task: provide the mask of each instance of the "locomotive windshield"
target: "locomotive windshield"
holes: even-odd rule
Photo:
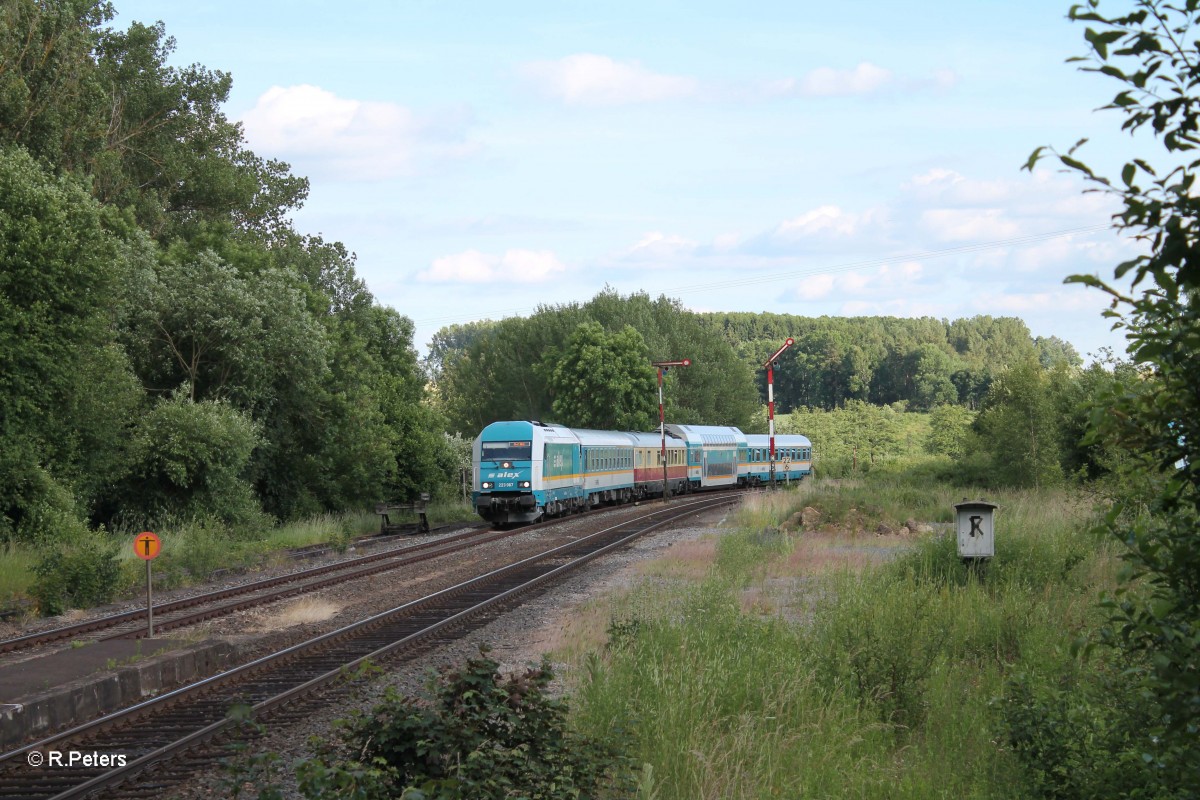
[[[529,440],[520,442],[481,442],[482,453],[480,458],[485,461],[514,461],[523,460],[527,461],[532,459],[532,444]]]

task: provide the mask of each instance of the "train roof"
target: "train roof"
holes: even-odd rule
[[[746,436],[737,427],[720,426],[679,425],[667,425],[668,430],[691,444],[716,445],[746,445]]]
[[[541,430],[550,441],[574,440],[574,434],[570,428],[528,420],[514,420],[512,421],[497,421],[489,424],[482,430],[476,440],[492,442],[503,441],[529,441],[533,436],[535,430]]]
[[[662,435],[658,432],[633,432],[628,435],[633,436],[636,447],[647,447],[660,448],[662,444]],[[679,438],[672,431],[666,431],[667,447],[677,447],[682,444]]]
[[[581,429],[570,429],[581,445],[587,447],[631,447],[635,444],[634,434],[621,432]]]
[[[775,439],[776,447],[811,447],[811,441],[805,436],[798,434],[776,434]],[[746,437],[748,446],[753,447],[765,447],[769,446],[769,436],[766,434],[747,434]]]
[[[519,440],[527,440],[532,434],[533,424],[529,421],[522,420],[518,421],[498,421],[485,426],[478,438],[490,441]]]

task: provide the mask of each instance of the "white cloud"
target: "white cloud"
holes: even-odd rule
[[[1024,315],[1039,312],[1049,312],[1058,313],[1085,310],[1093,310],[1097,304],[1097,298],[1104,299],[1097,293],[1088,293],[1076,287],[1074,290],[1060,290],[1031,293],[1009,293],[987,298],[988,313],[996,313],[992,309],[999,312]]]
[[[652,102],[691,96],[697,93],[700,84],[693,78],[652,72],[636,61],[620,62],[606,56],[585,53],[568,56],[554,61],[540,61],[527,63],[520,68],[520,73],[547,95],[571,105],[619,105]]]
[[[567,267],[550,251],[537,251],[521,249],[510,249],[501,256],[483,253],[473,249],[435,259],[429,269],[419,272],[416,277],[420,282],[447,283],[490,283],[501,281],[524,283],[536,283],[545,281],[554,275],[565,271]]]
[[[803,300],[814,300],[824,298],[832,292],[835,283],[834,276],[826,274],[807,277],[799,281],[795,289],[796,296]]]
[[[1020,181],[1003,180],[985,181],[969,179],[955,171],[943,168],[934,168],[913,178],[901,187],[911,198],[925,202],[956,206],[999,205],[1018,198],[1023,192],[1028,194],[1029,184],[1028,178]]]
[[[942,90],[948,90],[957,84],[958,76],[953,70],[945,68],[941,68],[933,71],[932,76],[932,81],[935,87]]]
[[[937,239],[944,242],[1005,239],[1017,236],[1021,231],[1020,226],[1006,216],[1006,210],[997,208],[985,209],[940,208],[922,211],[920,218],[922,226]]]
[[[261,95],[253,108],[241,118],[248,141],[260,152],[303,161],[306,168],[324,169],[339,177],[363,180],[384,179],[415,171],[418,161],[467,155],[475,151],[475,146],[463,140],[462,132],[465,122],[461,113],[419,117],[411,110],[399,104],[348,99],[316,86],[304,84],[290,87],[273,86]]]
[[[551,251],[514,250],[507,250],[500,263],[500,277],[512,277],[519,282],[530,283],[545,281],[556,273],[564,272],[566,268]]]
[[[475,250],[468,250],[461,253],[447,256],[434,260],[431,268],[418,274],[418,280],[432,282],[449,282],[478,283],[491,281],[495,278],[494,267],[498,259]]]
[[[1047,170],[1038,170],[1031,174],[1007,179],[981,180],[968,178],[953,170],[938,167],[915,176],[900,187],[910,200],[931,207],[1007,207],[1014,215],[1043,218],[1058,217],[1060,222],[1103,222],[1120,207],[1113,197],[1097,192],[1084,193],[1080,180]]]
[[[798,237],[820,235],[851,236],[857,231],[864,218],[844,211],[833,205],[821,205],[795,218],[780,223],[774,234],[787,239],[798,239]]]
[[[950,169],[935,167],[925,173],[914,176],[907,185],[920,187],[929,186],[939,186],[952,185],[966,180],[962,175]]]
[[[946,304],[939,302],[915,301],[909,298],[894,298],[887,300],[878,301],[872,300],[853,300],[842,304],[841,312],[848,316],[890,316],[910,318],[955,316],[948,313]]]
[[[895,79],[891,71],[863,61],[851,70],[840,70],[828,67],[823,67],[810,71],[801,78],[797,87],[799,93],[808,96],[837,96],[871,94],[887,88]]]
[[[883,302],[869,298],[892,298],[911,293],[915,282],[922,277],[923,269],[919,262],[910,261],[897,264],[884,264],[873,270],[861,270],[836,273],[821,273],[803,277],[795,284],[792,296],[796,299],[806,301],[825,299],[865,298],[863,300],[850,302]]]
[[[665,235],[658,231],[645,234],[641,240],[631,247],[626,255],[630,258],[637,260],[653,260],[677,258],[694,252],[697,246],[695,242],[676,235]]]
[[[850,69],[839,69],[831,67],[819,67],[809,71],[800,77],[791,77],[767,82],[764,86],[766,96],[837,97],[874,95],[889,92],[912,92],[930,89],[947,90],[957,84],[957,73],[945,68],[935,70],[926,78],[918,79],[898,77],[892,70],[865,61]]]
[[[740,244],[742,240],[741,235],[736,233],[726,233],[717,235],[714,239],[713,244],[714,249],[718,251],[727,251],[732,250]]]

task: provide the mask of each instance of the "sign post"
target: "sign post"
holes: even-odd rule
[[[794,338],[788,337],[783,345],[768,359],[764,365],[767,370],[768,394],[769,447],[769,482],[771,490],[775,488],[775,450],[774,417],[773,376],[773,367],[776,360],[783,352],[794,344]]]
[[[161,541],[157,535],[151,532],[143,532],[136,536],[134,542],[134,553],[146,562],[146,569],[148,631],[147,638],[153,638],[152,589],[152,561],[161,552]]]
[[[686,367],[691,365],[690,359],[681,359],[683,360],[657,361],[651,364],[657,368],[658,392],[660,419],[661,451],[660,457],[663,467],[663,498],[665,504],[669,499],[668,473],[667,464],[667,453],[665,443],[665,419],[663,399],[663,375],[673,366],[679,366]]]

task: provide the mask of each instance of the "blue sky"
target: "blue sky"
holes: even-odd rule
[[[1095,112],[1117,89],[1107,79],[1079,72],[1064,59],[1083,52],[1083,26],[1066,21],[1068,1],[791,3],[537,2],[496,3],[116,0],[117,25],[162,20],[176,41],[175,65],[200,64],[232,73],[234,84],[226,115],[243,123],[248,144],[262,156],[283,159],[312,182],[308,202],[293,218],[299,231],[345,242],[375,297],[415,320],[418,350],[444,324],[530,313],[540,304],[587,300],[603,287],[670,295],[699,311],[766,311],[804,315],[1021,316],[1035,335],[1058,335],[1086,353],[1123,343],[1101,316],[1101,293],[1061,283],[1069,273],[1110,274],[1134,249],[1104,228],[1116,205],[1049,166],[1032,174],[1018,170],[1035,146],[1050,144],[1065,149],[1086,135],[1085,160],[1110,171],[1134,153],[1113,112]]]

